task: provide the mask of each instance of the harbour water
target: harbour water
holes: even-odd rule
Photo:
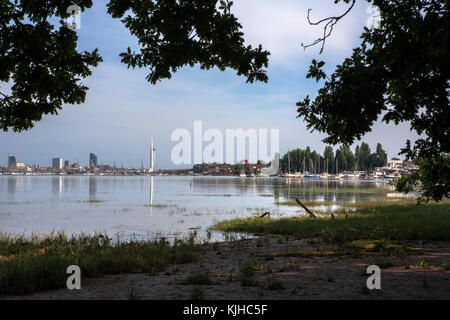
[[[337,181],[298,179],[268,178],[210,177],[172,176],[43,176],[0,176],[0,232],[4,233],[29,235],[63,231],[69,234],[91,233],[100,232],[113,236],[117,235],[143,237],[182,237],[194,231],[201,236],[212,236],[206,230],[217,221],[239,217],[251,217],[270,211],[272,217],[286,217],[306,214],[301,208],[285,204],[294,201],[296,197],[301,201],[323,202],[324,206],[318,206],[313,209],[325,211],[336,210],[357,201],[374,201],[387,199],[389,194],[378,189],[391,188],[387,181],[373,181],[343,180]],[[212,237],[217,238],[223,236],[213,232]]]

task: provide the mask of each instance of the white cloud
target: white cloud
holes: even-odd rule
[[[311,56],[318,55],[319,46],[308,49],[304,53],[301,43],[309,44],[323,35],[323,25],[317,26],[308,25],[307,16],[308,9],[311,8],[311,20],[315,21],[342,13],[349,7],[346,3],[337,5],[331,0],[324,2],[314,1],[284,0],[280,1],[266,0],[236,0],[233,11],[243,26],[246,41],[250,44],[255,45],[262,44],[264,48],[271,52],[271,63],[286,65],[299,62],[293,59],[306,58],[310,60]],[[355,7],[344,19],[338,22],[331,37],[327,41],[325,54],[337,55],[348,54],[358,41],[359,36],[363,32],[365,9],[365,2]]]

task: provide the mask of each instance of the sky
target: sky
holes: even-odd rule
[[[280,151],[283,155],[289,149],[310,147],[322,154],[325,147],[322,141],[326,135],[308,131],[303,120],[297,118],[296,103],[308,95],[314,98],[320,85],[305,77],[312,58],[326,61],[326,70],[329,75],[360,43],[360,36],[371,14],[367,12],[368,2],[358,1],[354,9],[335,26],[333,34],[328,40],[323,54],[319,55],[319,46],[303,50],[300,43],[310,43],[321,35],[322,27],[309,25],[306,18],[307,10],[312,8],[311,19],[317,20],[346,11],[346,4],[335,5],[334,1],[290,0],[236,0],[232,10],[242,24],[246,43],[255,46],[262,44],[263,48],[270,51],[268,74],[269,83],[247,84],[245,77],[238,77],[233,69],[220,72],[217,68],[205,71],[195,67],[183,67],[168,80],[152,85],[145,80],[148,71],[144,69],[130,69],[120,62],[119,54],[129,47],[136,48],[137,42],[120,21],[109,16],[106,11],[106,1],[95,1],[92,8],[82,13],[78,44],[79,50],[91,50],[98,48],[103,61],[93,72],[92,76],[81,81],[90,88],[85,103],[78,105],[65,105],[58,115],[47,115],[31,129],[20,133],[0,132],[0,165],[6,165],[9,154],[15,155],[18,162],[50,167],[52,158],[57,157],[87,165],[90,151],[98,156],[99,164],[113,164],[131,167],[149,166],[150,136],[154,137],[157,168],[178,168],[171,160],[171,150],[177,143],[170,140],[172,132],[182,127],[193,133],[194,121],[202,121],[204,129],[217,128],[225,134],[225,129],[280,129]],[[416,140],[416,134],[410,131],[407,124],[396,126],[377,123],[363,139],[374,150],[379,141],[390,157],[396,156],[407,139]]]

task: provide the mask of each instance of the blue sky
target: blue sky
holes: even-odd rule
[[[136,47],[136,42],[119,20],[113,19],[106,13],[106,1],[95,1],[93,7],[82,14],[78,45],[80,50],[90,50],[97,48],[105,61],[93,71],[93,76],[82,81],[90,88],[85,104],[79,105],[66,105],[58,116],[47,116],[32,129],[21,133],[0,133],[0,165],[6,165],[8,154],[14,154],[19,162],[50,166],[53,156],[87,165],[90,151],[96,153],[100,162],[139,168],[142,158],[148,167],[150,135],[154,137],[157,150],[156,162],[157,168],[173,168],[169,154],[176,143],[170,141],[170,135],[176,128],[185,128],[192,132],[194,120],[202,120],[204,129],[215,128],[222,130],[229,129],[280,129],[280,151],[308,146],[322,153],[325,146],[321,141],[325,135],[307,132],[305,123],[296,117],[295,103],[307,95],[314,96],[319,86],[314,81],[305,79],[306,72],[312,59],[321,59],[327,62],[327,70],[329,74],[360,42],[359,37],[369,17],[366,1],[359,1],[353,11],[335,27],[332,37],[327,41],[325,52],[319,57],[319,47],[310,48],[304,51],[299,43],[308,43],[320,36],[323,28],[307,25],[306,16],[308,8],[312,8],[311,17],[316,20],[345,11],[346,5],[335,5],[334,1],[288,0],[236,0],[233,12],[239,17],[248,44],[261,45],[271,52],[268,71],[269,83],[245,84],[245,78],[237,76],[233,70],[222,72],[216,69],[207,71],[188,67],[183,68],[170,79],[151,86],[145,79],[148,70],[129,69],[120,62],[119,54],[129,46]],[[374,150],[377,142],[381,142],[391,157],[396,155],[407,139],[417,138],[407,125],[396,126],[377,123],[371,132],[363,138]]]

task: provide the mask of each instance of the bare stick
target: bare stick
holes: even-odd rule
[[[270,217],[270,212],[266,212],[259,217],[259,218],[263,218],[267,216],[269,219]]]
[[[297,199],[295,199],[298,204],[304,209],[305,209],[310,216],[310,217],[315,218],[317,217],[303,204]]]

